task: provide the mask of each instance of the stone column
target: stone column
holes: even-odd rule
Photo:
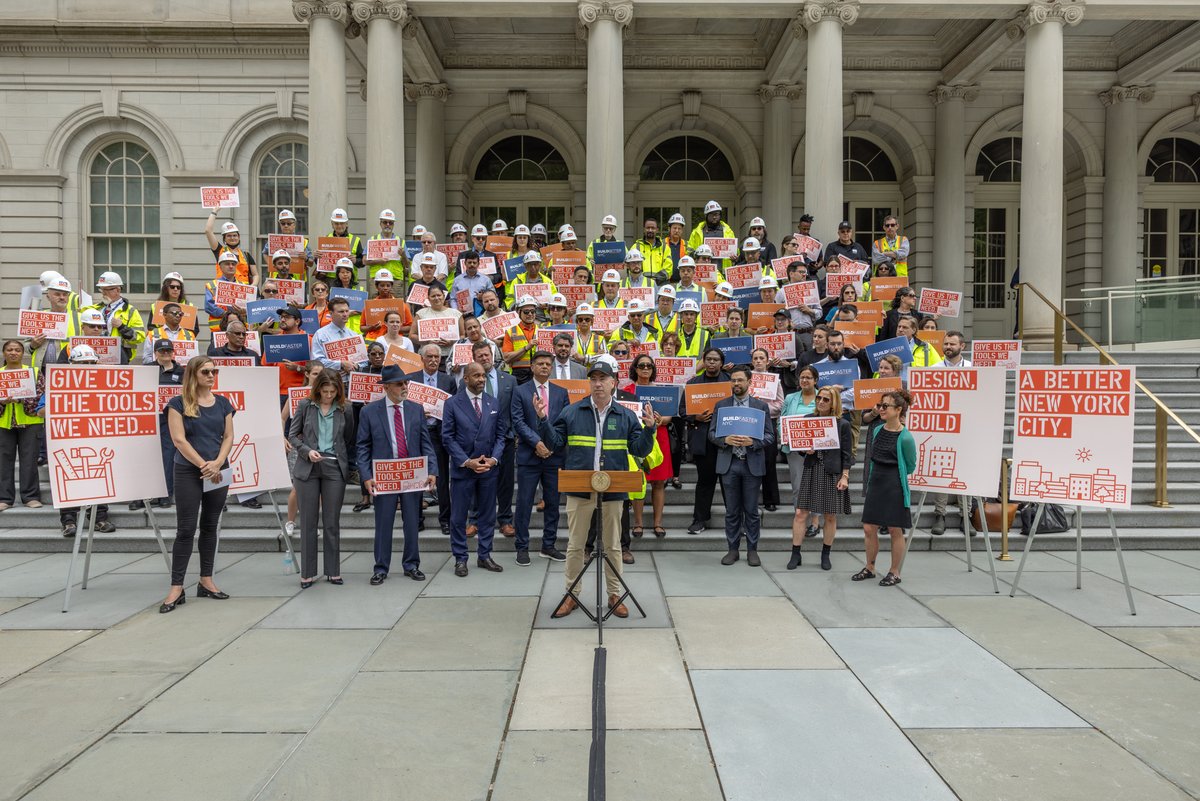
[[[366,91],[367,113],[366,148],[366,230],[372,230],[374,221],[381,209],[390,208],[397,214],[397,231],[405,232],[405,178],[404,115],[403,98],[398,88],[403,80],[403,25],[409,18],[407,4],[402,0],[356,0],[352,4],[353,19],[365,28],[367,39],[367,80]],[[323,118],[313,115],[322,125]]]
[[[935,139],[934,208],[932,283],[934,287],[961,292],[965,287],[965,243],[966,223],[965,200],[965,157],[964,112],[965,102],[976,99],[978,86],[956,86],[940,85],[930,94],[935,106]]]
[[[792,108],[791,104],[801,96],[801,87],[794,84],[772,84],[760,86],[759,98],[765,105],[763,177],[763,216],[767,224],[769,233],[773,233],[776,242],[792,229],[795,221],[792,217]]]
[[[1063,237],[1064,172],[1063,151],[1063,26],[1079,24],[1085,9],[1082,0],[1036,0],[1027,7],[1022,20],[1026,27],[1022,137],[1021,226],[1019,258],[1021,280],[1033,285],[1052,303],[1061,308],[1064,270]],[[1024,340],[1028,345],[1053,345],[1054,313],[1032,293],[1027,293],[1024,311]]]
[[[1149,87],[1117,85],[1098,95],[1105,108],[1105,122],[1102,257],[1102,284],[1109,287],[1133,284],[1138,274],[1138,257],[1137,234],[1140,221],[1138,213],[1138,178],[1140,171],[1137,156],[1137,103],[1153,99],[1154,90]],[[1112,332],[1115,341],[1130,341],[1134,331],[1134,314],[1130,300],[1113,305]]]
[[[308,102],[310,123],[308,131],[309,219],[310,236],[323,236],[327,229],[329,216],[333,209],[347,206],[348,163],[347,151],[345,29],[350,17],[347,5],[343,0],[293,0],[293,12],[297,19],[309,23],[309,77]]]
[[[824,243],[835,240],[838,221],[842,220],[843,190],[843,131],[842,28],[856,21],[859,11],[859,0],[808,0],[801,11],[801,20],[808,31],[805,136],[805,211],[815,216],[813,234]]]
[[[633,0],[580,0],[578,6],[579,21],[587,29],[586,200],[586,219],[582,228],[576,225],[576,231],[589,240],[599,235],[599,222],[605,214],[621,215],[624,204],[623,175],[624,125],[623,102],[623,29],[631,23],[633,16]]]
[[[446,192],[445,173],[446,161],[444,127],[445,105],[450,93],[449,86],[441,83],[410,84],[404,86],[405,97],[417,105],[415,174],[416,182],[415,222],[424,225],[441,239],[448,241],[449,237],[446,227]]]

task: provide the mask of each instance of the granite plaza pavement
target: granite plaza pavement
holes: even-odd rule
[[[641,552],[626,574],[649,616],[612,622],[607,634],[607,797],[653,801],[762,801],[884,798],[902,801],[1183,800],[1200,795],[1200,551],[1126,552],[1139,615],[1130,617],[1113,552],[1085,552],[1083,590],[1075,590],[1073,553],[1033,552],[1017,598],[1007,596],[1016,562],[999,563],[1001,594],[995,595],[986,569],[968,573],[961,553],[913,552],[896,589],[847,580],[862,562],[854,552],[834,552],[834,571],[820,572],[811,553],[799,571],[785,571],[786,552],[765,552],[763,568],[718,565],[719,552]],[[369,587],[370,554],[346,553],[343,588],[321,583],[302,593],[276,553],[221,554],[216,582],[234,597],[222,603],[194,597],[168,616],[156,612],[167,583],[160,554],[97,553],[89,589],[75,592],[70,614],[60,613],[68,554],[0,553],[0,799],[155,799],[221,801],[240,799],[568,800],[586,798],[594,630],[579,611],[563,622],[547,617],[562,593],[562,566],[539,559],[524,569],[500,552],[506,572],[455,578],[444,554],[427,555],[425,584],[395,575],[379,588]]]

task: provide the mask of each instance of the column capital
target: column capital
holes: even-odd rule
[[[1058,22],[1065,25],[1075,26],[1082,21],[1085,10],[1085,0],[1034,0],[1027,7],[1020,17],[1022,24],[1027,28],[1032,25],[1048,22]]]
[[[295,18],[301,22],[309,22],[316,17],[328,17],[344,25],[350,21],[350,14],[345,0],[292,0],[292,8]]]
[[[404,97],[410,102],[415,102],[424,98],[436,99],[445,102],[451,94],[449,86],[444,83],[404,83]]]
[[[950,100],[961,100],[965,102],[973,102],[979,94],[979,86],[974,84],[964,85],[952,85],[940,84],[929,94],[935,106]]]
[[[352,15],[355,21],[364,25],[377,18],[385,18],[401,24],[407,22],[410,18],[407,2],[403,0],[354,0],[350,5]]]
[[[612,20],[623,28],[627,27],[632,21],[634,12],[632,0],[578,0],[578,17],[580,22],[585,28],[589,28],[596,22],[602,20]]]
[[[859,0],[806,0],[800,13],[799,19],[806,29],[822,21],[833,20],[844,26],[853,25],[858,18],[860,4]]]
[[[803,85],[792,83],[782,83],[780,84],[765,84],[761,85],[758,91],[758,97],[762,103],[767,104],[776,99],[781,99],[793,102],[799,99],[803,93]]]
[[[1155,92],[1154,87],[1146,86],[1130,86],[1114,85],[1108,90],[1098,94],[1102,104],[1106,107],[1127,101],[1148,102],[1153,99]]]

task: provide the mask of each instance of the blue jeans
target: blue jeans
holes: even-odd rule
[[[529,529],[536,491],[539,483],[542,487],[545,504],[541,549],[553,548],[556,542],[558,525],[560,514],[560,500],[558,488],[558,476],[559,464],[547,464],[545,460],[540,460],[538,464],[520,466],[517,475],[517,506],[515,516],[515,547],[517,551],[529,549],[530,539]]]
[[[725,531],[729,550],[737,550],[740,544],[742,528],[745,528],[748,549],[756,551],[760,532],[760,515],[758,507],[759,492],[762,482],[762,477],[751,475],[747,461],[733,457],[727,473],[720,475],[726,508],[725,521]]]

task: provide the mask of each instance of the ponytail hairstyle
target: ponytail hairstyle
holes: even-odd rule
[[[199,416],[199,371],[206,367],[215,367],[215,364],[211,358],[205,355],[199,355],[189,360],[185,367],[181,394],[184,417],[195,418]]]
[[[906,390],[901,389],[887,392],[882,395],[883,400],[890,398],[897,408],[902,417],[906,415],[911,405],[911,394]]]

